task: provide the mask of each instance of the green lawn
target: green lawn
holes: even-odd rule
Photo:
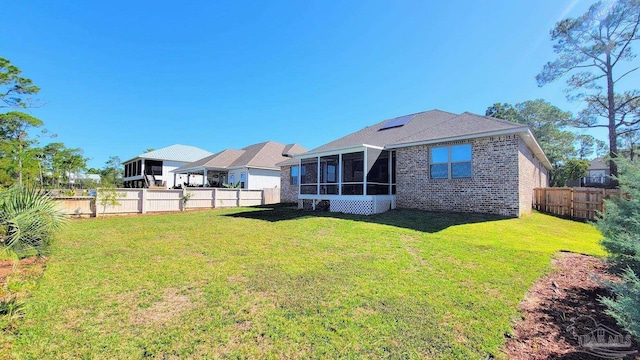
[[[47,267],[28,299],[16,331],[5,330],[2,337],[6,352],[18,358],[168,358],[191,357],[220,358],[420,358],[485,358],[488,353],[501,358],[500,348],[513,320],[518,318],[517,305],[531,284],[548,270],[552,255],[560,249],[603,256],[598,232],[590,225],[537,214],[518,219],[509,219],[403,210],[367,217],[304,212],[280,207],[273,209],[235,209],[73,221],[56,239]]]

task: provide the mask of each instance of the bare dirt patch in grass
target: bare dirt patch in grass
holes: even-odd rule
[[[178,318],[196,305],[192,298],[198,295],[184,289],[166,288],[162,296],[162,300],[155,302],[150,306],[146,308],[136,310],[131,317],[131,323],[139,325],[157,324],[159,325],[167,323]]]
[[[8,277],[13,274],[19,275],[35,271],[42,272],[38,270],[43,270],[46,260],[42,257],[35,257],[35,256],[19,260],[18,262],[10,261],[0,261],[0,284],[6,285]]]
[[[602,260],[595,257],[571,253],[561,252],[553,261],[554,271],[538,280],[531,288],[520,305],[520,309],[523,313],[523,320],[515,324],[513,337],[506,341],[505,351],[511,359],[603,359],[584,352],[576,336],[576,330],[593,330],[569,328],[573,325],[580,325],[581,320],[592,318],[598,324],[626,335],[611,317],[605,314],[605,307],[597,300],[601,296],[607,296],[608,292],[596,279],[615,281],[617,279],[607,273],[607,264]],[[626,358],[640,359],[640,344],[636,341],[632,341],[631,347],[620,350],[638,352]],[[580,318],[585,315],[591,318]]]

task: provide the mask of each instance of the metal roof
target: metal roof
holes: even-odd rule
[[[211,155],[212,153],[197,147],[187,145],[176,144],[159,149],[141,154],[136,157],[124,162],[125,163],[138,158],[168,161],[186,162],[190,162],[198,160]]]

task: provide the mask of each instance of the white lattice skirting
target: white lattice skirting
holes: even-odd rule
[[[315,198],[314,201],[329,200],[329,211],[334,212],[363,215],[368,215],[382,213],[395,208],[395,196],[379,195],[377,196],[324,196],[321,198]]]

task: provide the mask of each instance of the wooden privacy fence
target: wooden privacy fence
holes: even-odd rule
[[[184,189],[114,189],[117,205],[103,204],[101,198],[105,193],[98,191],[97,197],[60,197],[54,198],[59,208],[68,215],[77,216],[88,216],[122,214],[141,214],[149,212],[171,212],[198,209],[232,207],[266,205],[280,203],[279,188],[259,190],[252,190],[217,188],[188,188]]]
[[[534,188],[533,209],[563,217],[592,221],[596,219],[598,212],[604,211],[604,204],[603,200],[612,196],[620,196],[622,192],[618,189],[580,188]]]

